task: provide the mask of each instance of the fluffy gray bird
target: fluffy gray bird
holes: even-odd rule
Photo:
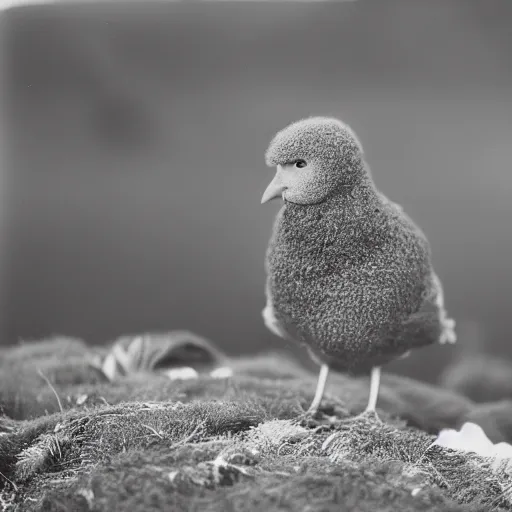
[[[263,194],[262,203],[281,196],[285,203],[277,215],[266,256],[266,306],[262,313],[266,326],[278,336],[305,344],[313,360],[321,365],[316,392],[308,412],[315,414],[322,400],[329,369],[357,375],[371,370],[370,395],[366,412],[375,413],[382,365],[407,354],[410,350],[436,342],[455,343],[454,321],[445,314],[442,284],[432,268],[429,242],[423,233],[400,207],[377,190],[365,161],[361,144],[355,134],[346,124],[334,118],[314,117],[293,123],[275,135],[266,152],[266,165],[277,168],[276,175]]]

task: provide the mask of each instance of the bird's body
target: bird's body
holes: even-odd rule
[[[411,349],[452,338],[445,314],[441,287],[432,267],[429,243],[423,233],[401,208],[377,190],[362,156],[362,148],[350,129],[338,121],[322,118],[312,118],[292,125],[278,134],[272,143],[266,159],[279,167],[299,158],[314,170],[300,178],[301,169],[285,178],[279,189],[283,194],[284,204],[277,216],[266,257],[267,282],[266,286],[267,304],[263,314],[267,327],[282,337],[304,343],[317,362],[335,370],[359,374],[380,366],[407,353]],[[315,189],[314,176],[319,176],[322,183]],[[329,149],[321,148],[325,139]]]
[[[344,198],[335,197],[325,202],[305,208],[291,203],[285,204],[277,219],[267,255],[268,293],[275,317],[284,330],[294,339],[306,343],[318,360],[329,363],[332,369],[357,373],[387,362],[408,351],[413,340],[422,345],[438,339],[403,340],[398,334],[412,315],[419,312],[432,285],[428,242],[412,223],[391,205],[383,203],[378,195],[368,189],[365,200],[345,204]]]

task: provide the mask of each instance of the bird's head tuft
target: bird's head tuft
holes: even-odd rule
[[[314,204],[322,201],[330,194],[341,188],[352,186],[363,171],[363,148],[357,137],[350,127],[337,119],[324,117],[311,117],[291,124],[276,134],[266,151],[266,162],[268,166],[277,166],[276,176],[263,195],[262,203],[281,195],[288,201],[300,204]]]

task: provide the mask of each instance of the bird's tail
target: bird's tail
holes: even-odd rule
[[[440,344],[447,344],[445,343],[453,344],[458,340],[455,331],[455,320],[448,317],[444,301],[444,291],[440,280],[436,273],[432,271],[433,295],[431,300],[434,303],[438,310],[439,321],[442,326],[442,331],[438,340]]]

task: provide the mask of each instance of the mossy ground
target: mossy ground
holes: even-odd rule
[[[368,380],[332,375],[319,419],[304,422],[300,419],[312,398],[316,377],[282,355],[272,354],[228,361],[235,374],[229,379],[214,379],[206,373],[193,380],[172,381],[160,373],[132,374],[110,383],[86,362],[93,350],[76,339],[55,339],[0,351],[0,406],[4,416],[0,420],[0,509],[8,511],[205,511],[399,511],[473,511],[510,510],[512,477],[491,469],[489,462],[478,457],[430,446],[440,428],[458,426],[481,406],[450,392],[396,376],[384,375],[379,401],[381,424],[365,417],[353,421],[349,418],[363,409],[368,391]],[[505,439],[508,433],[496,430],[493,441]],[[337,434],[326,447],[324,443],[333,433]]]

